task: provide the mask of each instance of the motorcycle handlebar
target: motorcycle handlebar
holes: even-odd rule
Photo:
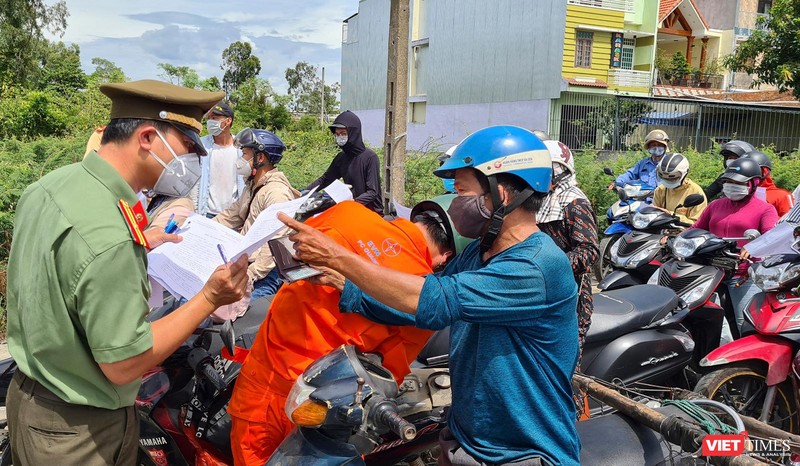
[[[415,426],[407,421],[393,409],[386,407],[379,412],[378,421],[383,424],[405,441],[412,441],[416,436],[416,430]]]
[[[197,375],[209,381],[215,389],[220,391],[224,389],[226,385],[222,377],[214,367],[213,359],[210,356],[207,351],[201,348],[194,348],[189,354],[187,358],[190,365]]]

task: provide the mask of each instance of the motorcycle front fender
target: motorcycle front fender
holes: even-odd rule
[[[707,367],[725,365],[734,362],[753,360],[763,361],[768,365],[766,382],[770,386],[783,382],[787,377],[791,366],[792,356],[792,347],[791,343],[781,338],[755,334],[741,338],[716,349],[710,353],[700,361],[700,366]]]
[[[317,429],[295,428],[292,432],[280,445],[267,462],[265,466],[285,466],[289,465],[296,466],[365,466],[364,461],[353,445],[345,442],[339,442],[322,435]]]
[[[625,222],[614,222],[607,227],[604,232],[605,235],[623,234],[631,231],[632,227]]]

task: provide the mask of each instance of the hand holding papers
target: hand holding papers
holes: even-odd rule
[[[308,195],[292,201],[271,205],[260,214],[244,236],[218,223],[199,215],[190,215],[177,233],[184,238],[180,243],[168,243],[151,251],[148,255],[148,272],[151,277],[162,285],[173,295],[188,298],[197,294],[216,268],[223,263],[219,248],[225,251],[230,262],[234,262],[245,254],[251,255],[286,227],[277,218],[278,211],[293,216],[305,201],[314,194],[312,190]],[[344,184],[336,180],[325,190],[338,201],[348,198],[349,188],[339,189]]]

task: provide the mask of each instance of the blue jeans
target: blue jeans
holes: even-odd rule
[[[744,315],[753,296],[761,291],[750,279],[745,280],[740,282],[741,278],[734,278],[724,282],[727,287],[732,306],[734,311],[737,327],[741,329],[744,319]],[[727,320],[723,324],[721,341],[732,341],[733,337],[730,330],[727,325]]]
[[[254,288],[251,297],[251,301],[264,296],[273,295],[279,290],[283,283],[283,279],[281,278],[277,268],[273,268],[268,275],[261,279],[254,282],[253,287]]]

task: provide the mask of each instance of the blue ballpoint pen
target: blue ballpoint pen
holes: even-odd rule
[[[167,223],[165,227],[165,232],[170,234],[174,232],[177,228],[177,222],[174,221],[174,217],[175,215],[173,212],[169,218]]]
[[[223,248],[221,244],[217,244],[217,247],[220,255],[225,265],[226,263],[227,265],[228,261],[226,257]]]

